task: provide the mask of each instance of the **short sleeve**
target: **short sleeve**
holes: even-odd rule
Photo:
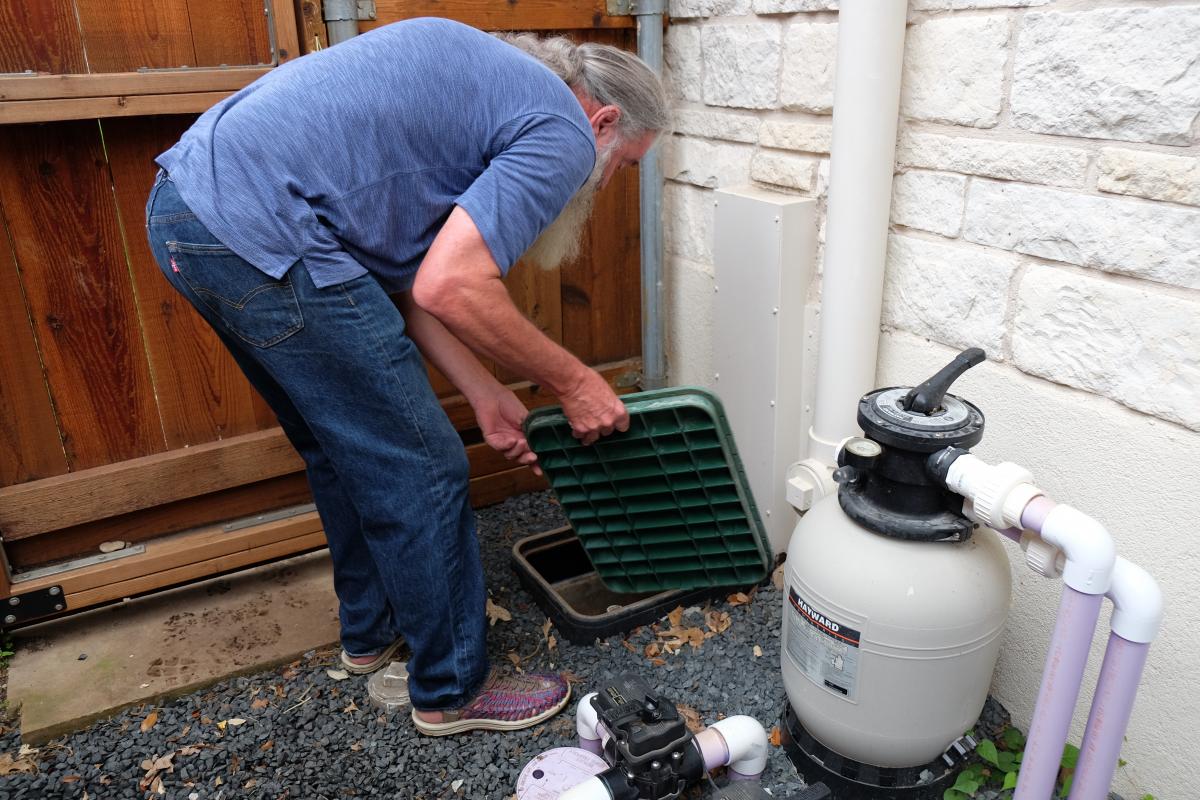
[[[592,137],[569,120],[556,115],[537,114],[521,117],[509,123],[498,138],[504,143],[483,172],[456,201],[469,215],[484,239],[502,274],[506,274],[537,237],[558,215],[590,175],[595,163],[595,146]]]

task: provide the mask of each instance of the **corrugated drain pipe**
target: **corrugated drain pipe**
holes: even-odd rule
[[[660,147],[656,144],[640,161],[639,179],[643,372],[641,387],[645,389],[661,388],[667,384],[664,336],[664,306],[662,220],[662,170],[659,158]],[[663,31],[664,15],[667,11],[667,0],[634,0],[631,11],[637,20],[637,35],[638,55],[661,77],[663,61]]]

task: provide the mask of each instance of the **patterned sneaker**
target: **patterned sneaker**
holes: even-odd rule
[[[565,707],[570,697],[570,685],[557,674],[514,674],[493,669],[479,694],[468,704],[458,709],[442,711],[444,721],[435,723],[422,720],[414,708],[412,715],[413,722],[418,731],[428,736],[443,736],[474,730],[512,731],[535,725],[553,716]]]

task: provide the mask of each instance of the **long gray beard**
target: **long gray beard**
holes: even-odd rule
[[[546,271],[550,271],[574,260],[579,254],[582,245],[584,229],[593,209],[596,194],[605,168],[611,158],[613,148],[609,147],[597,154],[596,164],[589,178],[570,200],[558,216],[539,236],[524,254],[524,258]]]

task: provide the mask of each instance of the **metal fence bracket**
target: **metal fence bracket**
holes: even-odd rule
[[[5,628],[34,619],[51,615],[65,610],[67,606],[61,586],[56,585],[42,589],[10,596],[3,604],[2,621]]]

